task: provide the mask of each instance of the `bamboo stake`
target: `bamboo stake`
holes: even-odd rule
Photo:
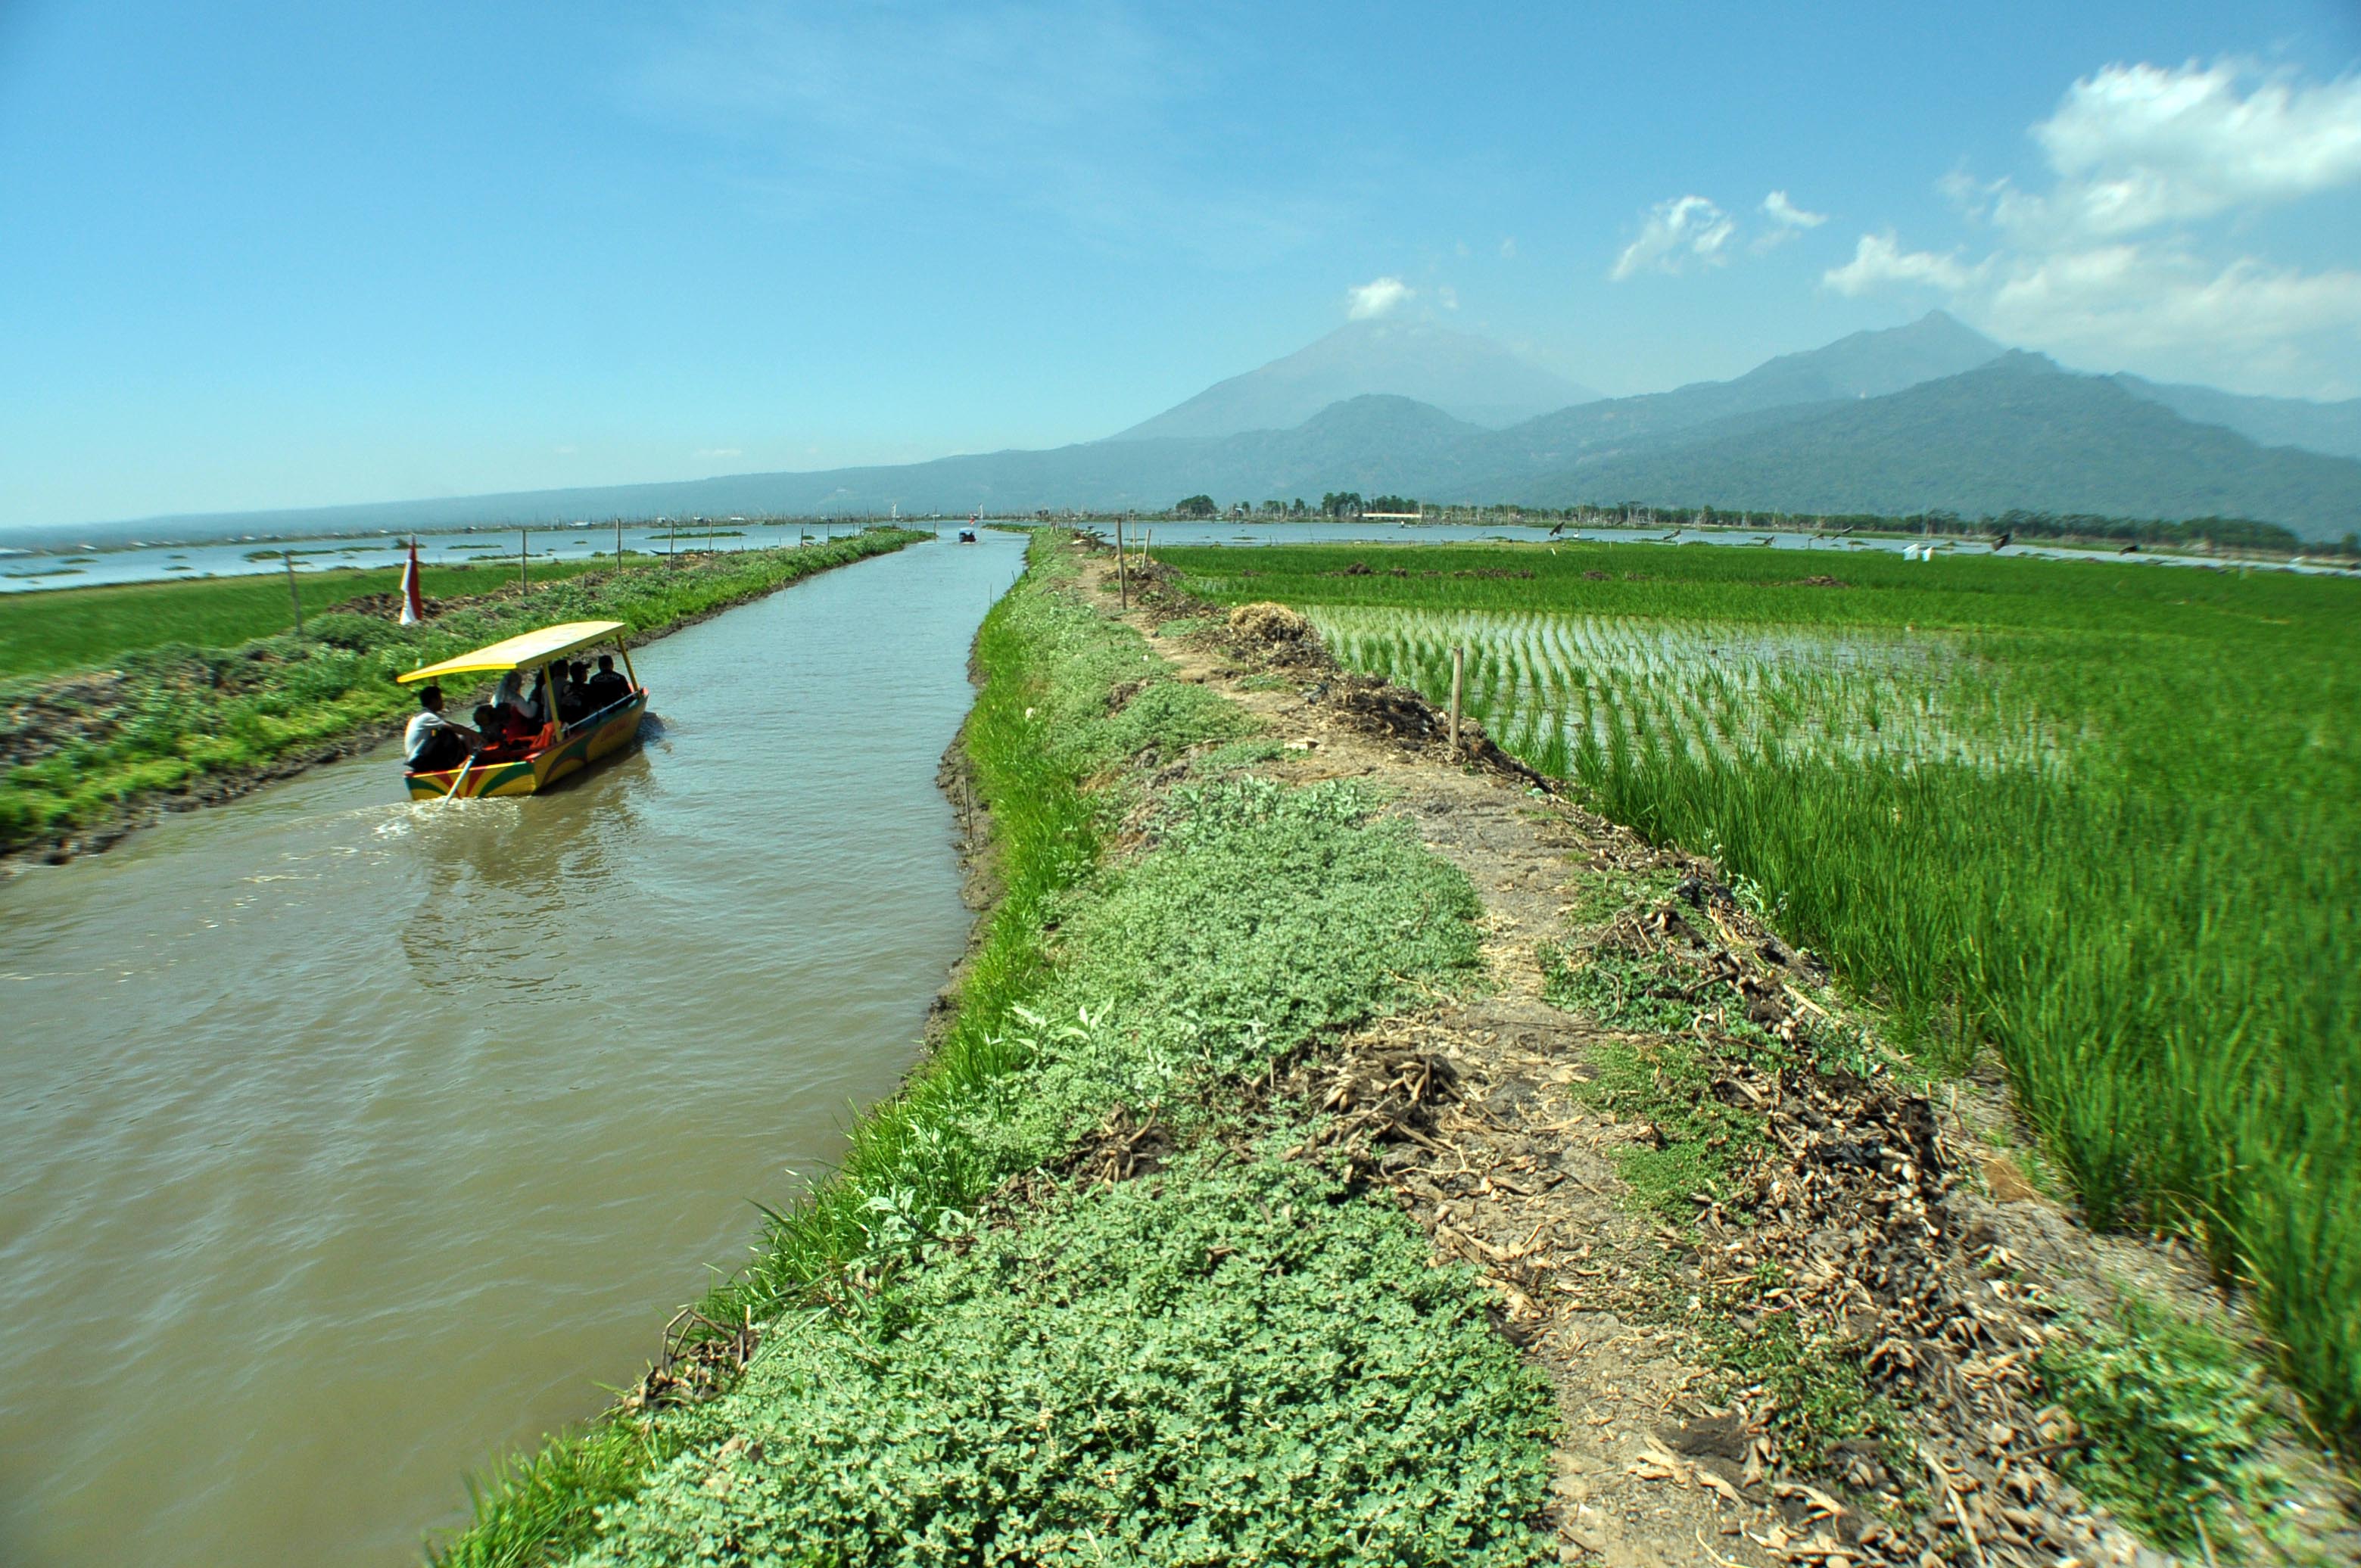
[[[1115,519],[1120,602],[1122,609],[1127,613],[1128,602],[1127,571],[1125,553],[1124,532],[1125,517],[1119,516]]]
[[[292,558],[291,551],[282,551],[293,609],[294,632],[299,639],[303,636],[303,618],[299,588]]]
[[[1455,645],[1452,651],[1453,677],[1449,716],[1449,752],[1455,760],[1459,751],[1459,737],[1463,695],[1465,657],[1465,645]]]

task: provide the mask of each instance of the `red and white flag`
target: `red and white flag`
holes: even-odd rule
[[[401,579],[402,604],[400,620],[402,625],[417,624],[424,619],[423,600],[420,589],[419,565],[414,539],[410,543],[408,558]]]

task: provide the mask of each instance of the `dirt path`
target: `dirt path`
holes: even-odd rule
[[[1484,904],[1489,993],[1368,1030],[1287,1084],[1338,1113],[1343,1137],[1433,1239],[1438,1256],[1473,1264],[1497,1292],[1499,1325],[1551,1379],[1563,1417],[1551,1518],[1565,1561],[1613,1564],[2168,1564],[2067,1486],[2047,1462],[2072,1430],[2059,1411],[2038,1408],[2028,1364],[2051,1332],[2048,1298],[2022,1281],[2032,1270],[2094,1284],[2129,1269],[2146,1285],[2204,1296],[2203,1277],[2169,1251],[2094,1240],[2004,1168],[1986,1182],[1956,1095],[1943,1107],[1883,1078],[1756,1067],[1707,1052],[1698,1094],[1759,1112],[1766,1145],[1738,1179],[1748,1192],[1661,1219],[1626,1187],[1618,1155],[1667,1145],[1655,1111],[1587,1092],[1614,1066],[1692,1040],[1612,1027],[1550,993],[1554,948],[1589,938],[1603,951],[1650,950],[1718,996],[1784,1041],[1832,1019],[1826,971],[1750,919],[1701,860],[1653,850],[1627,831],[1509,773],[1453,761],[1423,705],[1338,675],[1318,657],[1268,659],[1235,640],[1202,635],[1154,641],[1182,678],[1212,685],[1266,720],[1288,752],[1276,771],[1297,781],[1366,778],[1439,854],[1465,871]],[[1735,1313],[1758,1327],[1780,1312],[1837,1345],[1831,1384],[1902,1394],[1877,1430],[1804,1452],[1776,1419],[1783,1367],[1751,1384],[1712,1365]],[[1112,565],[1094,562],[1087,580],[1115,609]],[[1685,1092],[1657,1067],[1654,1081],[1675,1113]],[[1127,617],[1151,635],[1171,606]]]

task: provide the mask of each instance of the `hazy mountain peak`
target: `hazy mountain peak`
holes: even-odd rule
[[[1776,389],[1783,400],[1797,401],[1883,396],[1919,383],[1960,374],[2003,356],[2004,346],[1973,331],[1946,313],[1936,309],[1905,326],[1857,332],[1821,347],[1773,357],[1730,384],[1734,388]]]
[[[1330,404],[1301,423],[1301,429],[1314,431],[1341,426],[1367,429],[1385,424],[1404,425],[1471,435],[1478,429],[1474,422],[1463,420],[1434,405],[1398,394],[1364,394]]]
[[[1996,375],[2036,376],[2060,376],[2071,374],[2046,354],[2032,350],[2009,349],[1973,369]]]
[[[1234,377],[1110,439],[1121,441],[1164,437],[1218,437],[1247,431],[1293,428],[1333,404],[1367,395],[1391,395],[1428,404],[1466,422],[1497,428],[1599,396],[1482,336],[1422,320],[1377,319],[1351,322],[1305,347],[1241,376]]]

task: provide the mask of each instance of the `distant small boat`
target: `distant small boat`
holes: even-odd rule
[[[397,676],[400,684],[414,686],[455,677],[545,673],[552,662],[610,642],[622,659],[628,684],[626,696],[568,724],[553,715],[538,734],[521,744],[486,749],[457,766],[429,772],[404,771],[408,792],[412,799],[471,798],[535,794],[635,740],[649,696],[635,678],[620,620],[561,623],[527,632]]]
[[[978,542],[978,534],[974,529],[963,529],[958,532],[957,542],[962,543],[974,543]]]

